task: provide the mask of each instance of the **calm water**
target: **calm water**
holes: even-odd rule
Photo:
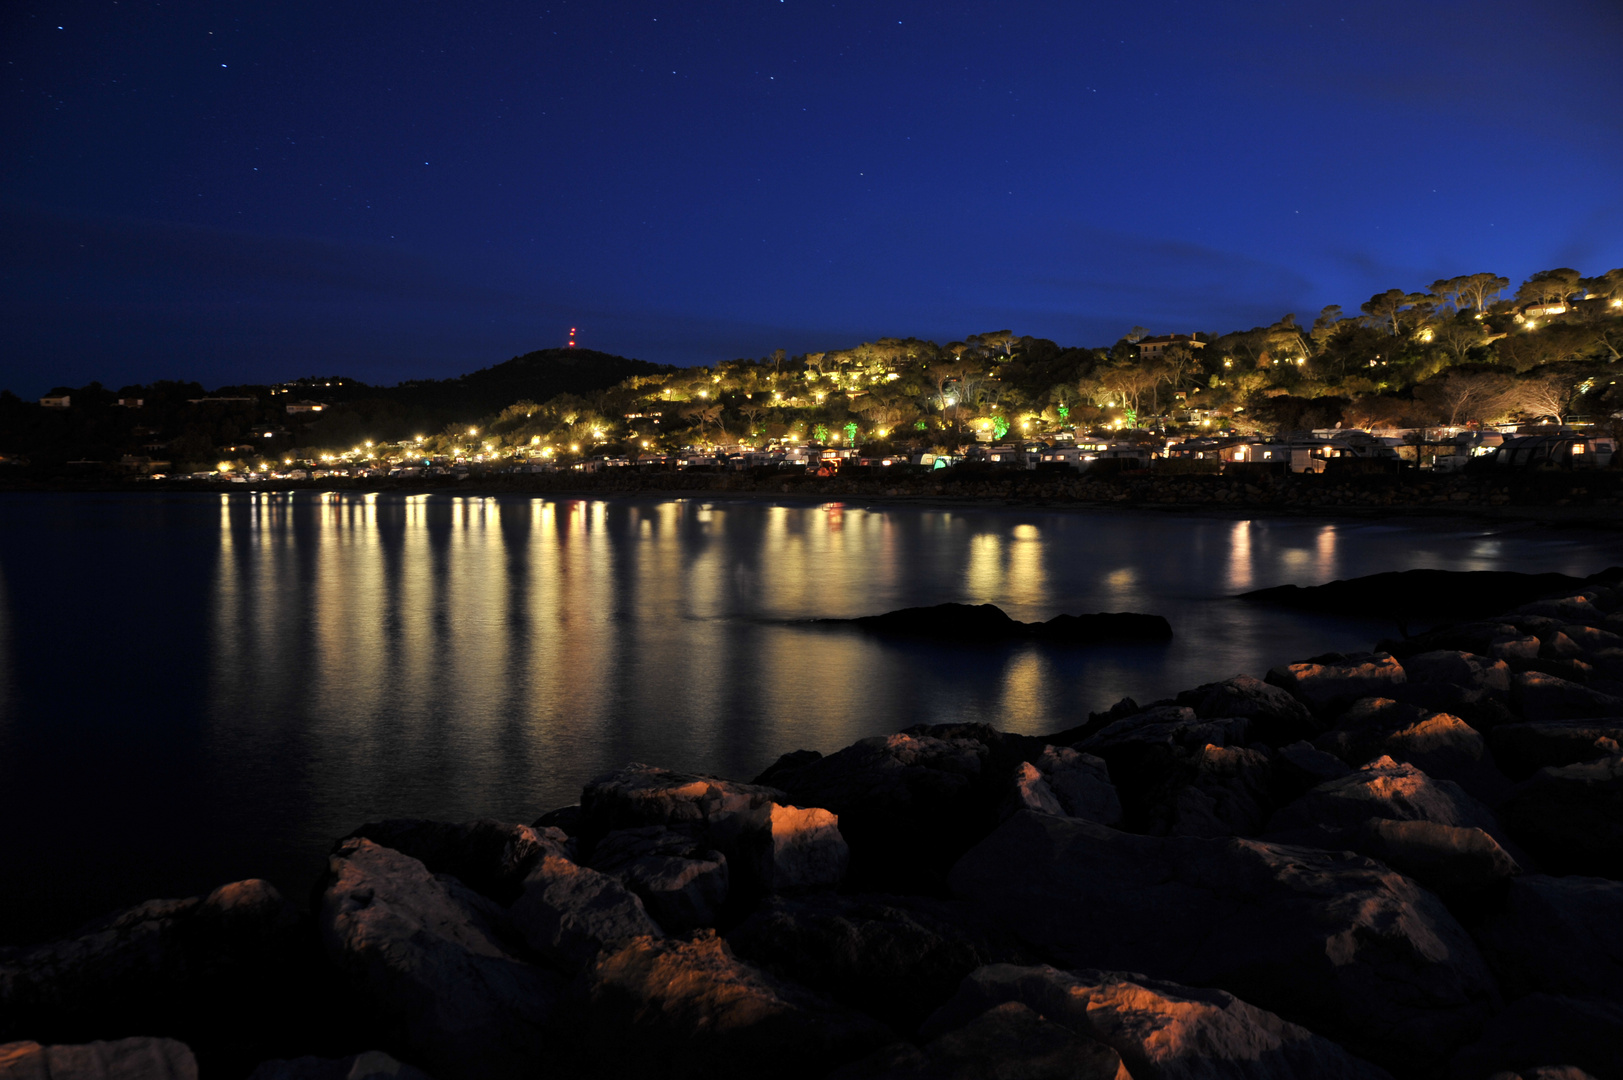
[[[1367,621],[1312,619],[1235,602],[1240,590],[1418,567],[1589,573],[1623,559],[1616,538],[1434,521],[1385,524],[1225,520],[1164,515],[680,500],[609,500],[241,493],[217,496],[10,496],[0,499],[0,943],[33,940],[139,898],[193,894],[235,877],[266,876],[302,898],[329,840],[367,820],[404,815],[525,820],[576,798],[583,780],[632,759],[747,778],[791,748],[829,749],[923,721],[980,720],[1032,734],[1069,726],[1127,694],[1140,700],[1333,649],[1364,648],[1392,627]],[[853,616],[942,601],[995,602],[1019,620],[1118,609],[1166,614],[1178,635],[1169,646],[960,648],[876,642],[843,630],[809,629],[797,620]]]

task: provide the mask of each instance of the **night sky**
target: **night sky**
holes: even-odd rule
[[[1080,345],[1109,345],[1137,323],[1158,332],[1241,329],[1340,302],[1353,311],[1374,292],[1487,269],[1519,280],[1554,265],[1596,274],[1623,263],[1623,6],[1614,1],[1045,3],[738,0],[672,3],[340,3],[8,2],[0,12],[4,105],[0,110],[0,385],[32,397],[53,386],[188,378],[214,385],[339,372],[375,382],[460,373],[567,340],[645,360],[686,363],[843,347],[889,334],[946,341],[1000,328]]]

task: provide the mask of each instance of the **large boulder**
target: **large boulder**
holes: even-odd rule
[[[1012,1001],[992,1007],[943,1033],[920,1049],[899,1043],[831,1074],[828,1080],[976,1080],[1007,1077],[1022,1080],[1133,1080],[1117,1052],[1103,1044],[1079,1035],[1063,1025],[1053,1023],[1020,1002]]]
[[[964,980],[955,996],[932,1017],[920,1033],[928,1039],[1002,1004],[1017,1002],[1045,1018],[1116,1050],[1135,1080],[1273,1080],[1290,1077],[1312,1077],[1316,1080],[1388,1080],[1384,1070],[1353,1057],[1335,1043],[1221,990],[1194,988],[1130,973],[1092,970],[1062,971],[1046,965],[1026,967],[1005,964],[982,967]]]
[[[1533,994],[1515,1001],[1491,1021],[1482,1040],[1460,1050],[1449,1063],[1452,1080],[1485,1080],[1503,1073],[1519,1073],[1525,1078],[1537,1069],[1563,1066],[1582,1070],[1597,1080],[1623,1080],[1623,1003],[1579,997]]]
[[[1118,794],[1110,778],[1108,764],[1101,758],[1069,747],[1046,746],[1033,764],[1040,774],[1064,814],[1109,825],[1118,825],[1122,816],[1122,808]]]
[[[993,787],[984,771],[992,749],[979,738],[901,733],[862,740],[835,753],[800,765],[791,773],[779,774],[791,803],[825,808],[838,816],[840,830],[850,849],[850,888],[917,891],[939,886],[953,860],[988,830],[995,816]]]
[[[1332,654],[1305,662],[1277,667],[1269,672],[1266,681],[1288,691],[1321,718],[1333,717],[1357,700],[1368,697],[1394,696],[1394,690],[1408,681],[1402,665],[1388,652],[1350,655]]]
[[[1445,713],[1438,713],[1388,734],[1379,747],[1381,752],[1397,761],[1414,765],[1434,778],[1452,781],[1482,799],[1493,801],[1502,796],[1510,784],[1494,765],[1481,734],[1458,717]]]
[[[767,890],[829,886],[839,883],[848,862],[848,850],[836,816],[816,803],[797,806],[779,789],[702,775],[681,773],[641,764],[633,764],[592,780],[582,792],[582,815],[594,839],[617,829],[660,826],[690,833],[696,841],[727,856],[733,886],[744,883]]]
[[[423,1064],[442,1080],[531,1076],[548,1049],[545,1028],[565,980],[522,961],[507,945],[512,934],[501,908],[453,878],[433,875],[418,860],[359,837],[339,843],[329,859],[329,872],[319,914],[320,929],[331,960],[386,1034],[386,1049]]]
[[[1513,677],[1511,693],[1512,704],[1526,721],[1535,722],[1623,715],[1623,699],[1557,676],[1537,671],[1525,671]]]
[[[1484,894],[1493,885],[1522,872],[1519,864],[1495,839],[1481,828],[1452,826],[1424,820],[1401,821],[1382,818],[1367,819],[1355,834],[1348,835],[1348,848],[1375,859],[1412,878],[1449,901]]]
[[[533,866],[525,880],[522,893],[509,912],[511,922],[531,950],[561,972],[576,973],[590,964],[602,952],[638,936],[663,936],[663,930],[649,915],[642,900],[617,878],[558,856],[548,855]]]
[[[1454,783],[1433,779],[1416,767],[1381,757],[1337,780],[1320,785],[1276,812],[1269,821],[1267,835],[1275,839],[1311,843],[1327,831],[1343,834],[1355,833],[1366,820],[1374,818],[1398,821],[1427,821],[1449,826],[1480,829],[1494,836],[1500,831],[1493,814]]]
[[[813,1077],[864,1055],[895,1039],[880,1023],[737,959],[723,940],[708,932],[689,940],[642,938],[600,956],[586,974],[587,1024],[593,1064],[601,1075],[693,1077]]]
[[[1472,1035],[1495,1003],[1492,980],[1474,944],[1437,898],[1408,879],[1360,856],[1237,839],[1157,838],[1131,835],[1081,821],[1022,812],[1007,821],[955,865],[950,880],[955,893],[981,904],[1007,927],[1066,966],[1139,970],[1159,978],[1219,987],[1342,1042],[1353,1052],[1390,1067],[1423,1068]]]
[[[0,1040],[31,1038],[47,1043],[76,1044],[134,1031],[160,1032],[185,1040],[213,1071],[247,1070],[253,1063],[288,1047],[289,1032],[319,1025],[331,1009],[320,950],[312,944],[307,921],[268,881],[250,879],[221,886],[205,897],[149,901],[92,922],[67,939],[20,949],[0,950]]]
[[[695,842],[692,836],[657,826],[612,831],[594,847],[590,868],[615,877],[637,894],[660,927],[672,933],[682,933],[701,927],[715,926],[728,893],[728,866],[726,857]]]
[[[1617,755],[1623,742],[1623,715],[1512,724],[1496,728],[1489,734],[1489,745],[1501,768],[1513,779],[1521,780],[1543,767],[1560,767]]]
[[[1460,687],[1472,694],[1507,694],[1510,686],[1510,669],[1503,660],[1460,650],[1434,650],[1405,657],[1402,664],[1408,680],[1411,684],[1427,685],[1440,683]]]
[[[571,845],[564,831],[485,819],[461,824],[419,819],[392,819],[361,826],[350,834],[394,849],[423,863],[433,873],[454,875],[466,885],[505,906],[517,898],[528,869],[545,854],[569,854]]]
[[[1623,1000],[1623,883],[1599,878],[1528,875],[1510,882],[1504,902],[1476,929],[1476,937],[1484,955],[1508,995],[1513,997],[1535,992],[1558,993]]]
[[[1623,754],[1598,760],[1559,768],[1543,768],[1510,792],[1500,810],[1506,829],[1551,872],[1595,875],[1623,880]]]
[[[1243,674],[1221,682],[1207,684],[1178,694],[1174,704],[1191,708],[1200,719],[1242,717],[1249,720],[1249,737],[1274,747],[1311,738],[1324,727],[1300,700],[1282,688]]]
[[[984,964],[1025,957],[1014,936],[991,925],[975,906],[958,901],[896,896],[820,894],[796,898],[774,897],[727,935],[730,946],[743,958],[834,998],[905,1031],[911,1031],[951,995],[965,976]]]
[[[190,1049],[183,1043],[167,1038],[134,1037],[116,1040],[64,1045],[42,1045],[31,1040],[0,1044],[0,1080],[198,1080],[198,1065]]]

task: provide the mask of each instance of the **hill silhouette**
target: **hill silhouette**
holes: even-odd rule
[[[526,399],[541,402],[563,393],[586,395],[608,389],[631,377],[670,373],[677,368],[582,348],[554,348],[530,352],[493,366],[450,379],[408,381],[391,388],[370,388],[366,396],[390,399],[407,406],[462,416],[476,416],[497,413],[514,402]]]

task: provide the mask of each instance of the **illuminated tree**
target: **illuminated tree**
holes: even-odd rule
[[[1556,268],[1535,273],[1518,288],[1515,298],[1520,303],[1533,303],[1552,304],[1564,302],[1580,289],[1581,274],[1572,268]]]
[[[1418,385],[1414,392],[1417,399],[1431,406],[1447,424],[1458,425],[1474,420],[1484,422],[1501,416],[1515,406],[1517,401],[1516,386],[1513,380],[1505,374],[1496,372],[1463,372],[1451,371]]]

